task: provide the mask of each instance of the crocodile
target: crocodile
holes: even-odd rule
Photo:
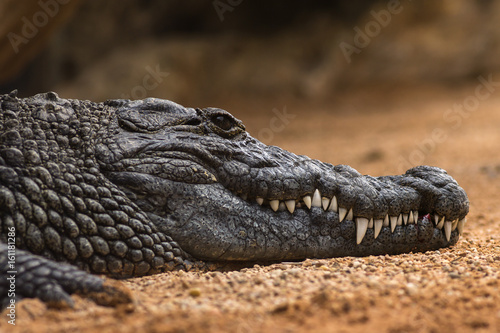
[[[462,234],[469,207],[468,195],[444,169],[428,166],[413,167],[401,175],[374,177],[362,174],[347,165],[333,165],[262,143],[248,134],[242,122],[224,110],[216,108],[189,108],[164,99],[150,98],[135,100],[117,99],[99,103],[84,100],[62,99],[53,91],[22,99],[14,92],[0,96],[0,299],[5,306],[12,298],[35,297],[47,302],[72,302],[70,295],[75,292],[86,293],[102,291],[105,285],[102,275],[123,278],[177,270],[216,269],[225,263],[265,263],[345,256],[359,256],[421,252],[454,245]]]

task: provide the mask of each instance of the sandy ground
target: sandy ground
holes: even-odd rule
[[[500,234],[498,196],[500,185],[500,159],[498,152],[500,141],[500,95],[494,87],[480,89],[481,101],[475,96],[479,81],[475,82],[450,88],[377,87],[377,91],[349,93],[328,102],[252,101],[227,100],[220,104],[245,122],[250,133],[268,144],[274,144],[295,152],[336,164],[349,164],[365,174],[378,175],[400,173],[415,164],[435,165],[447,169],[468,192],[471,208],[464,234],[456,246],[434,252],[358,258],[311,259],[296,263],[280,263],[228,272],[175,272],[119,282],[130,290],[134,302],[114,307],[98,306],[89,300],[74,296],[75,309],[49,309],[37,300],[24,300],[18,304],[16,327],[8,326],[5,312],[1,314],[0,332],[267,332],[463,332],[500,332]],[[452,110],[466,103],[461,113]],[[288,119],[276,115],[286,112]]]

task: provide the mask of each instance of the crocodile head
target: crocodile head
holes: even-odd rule
[[[424,166],[414,168],[399,176],[372,177],[362,175],[347,165],[333,165],[291,153],[278,147],[265,145],[249,135],[241,121],[224,110],[213,108],[197,109],[189,108],[164,100],[150,98],[136,101],[120,100],[108,101],[105,105],[117,115],[97,134],[96,157],[104,174],[124,191],[149,217],[159,229],[172,237],[187,252],[199,259],[222,260],[291,260],[311,257],[358,256],[431,250],[455,244],[463,228],[469,204],[466,194],[456,181],[442,169]]]

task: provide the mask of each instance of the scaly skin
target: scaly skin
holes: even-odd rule
[[[60,269],[53,261],[63,261],[88,272],[125,277],[156,273],[176,269],[207,268],[206,262],[251,261],[265,262],[341,256],[359,256],[432,250],[456,244],[470,206],[466,194],[456,181],[442,169],[425,166],[410,169],[404,175],[380,177],[363,176],[349,166],[328,164],[261,143],[247,133],[242,123],[224,110],[212,108],[200,109],[186,108],[169,101],[152,98],[138,101],[112,100],[105,103],[61,99],[53,92],[21,100],[12,94],[0,96],[0,243],[12,243],[15,238],[17,280],[23,287],[18,287],[16,297],[38,297],[44,300],[67,300],[70,292],[102,289],[102,280],[69,266]],[[6,294],[9,286],[4,277],[11,268],[6,246],[0,244],[0,300],[7,301]],[[79,283],[66,283],[76,273]],[[8,236],[14,229],[15,237]]]

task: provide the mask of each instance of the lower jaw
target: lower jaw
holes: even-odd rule
[[[451,231],[449,241],[443,230],[435,226],[430,220],[428,215],[418,217],[417,223],[405,225],[398,225],[392,231],[390,226],[383,226],[376,239],[373,229],[367,229],[366,233],[362,241],[358,244],[356,233],[356,223],[353,221],[343,221],[342,229],[351,231],[344,234],[350,233],[349,237],[338,241],[344,243],[340,246],[337,246],[335,253],[318,253],[318,257],[363,256],[391,254],[389,255],[413,252],[423,252],[448,247],[456,244],[459,238],[459,233],[457,229]]]
[[[268,232],[266,241],[242,241],[239,245],[224,253],[218,260],[227,261],[244,261],[267,262],[302,260],[308,258],[326,258],[352,256],[391,255],[412,252],[423,252],[442,248],[454,245],[459,239],[458,229],[452,230],[449,241],[445,235],[444,231],[436,227],[430,220],[427,215],[419,217],[416,223],[398,225],[392,230],[390,226],[383,226],[376,239],[374,229],[368,228],[361,242],[358,245],[356,221],[346,220],[339,222],[336,213],[329,213],[325,215],[321,208],[313,207],[310,211],[299,210],[294,213],[296,219],[304,223],[288,223],[291,216],[288,212],[279,212],[274,213],[276,220],[270,222],[274,235],[281,235],[281,240],[275,243]]]

